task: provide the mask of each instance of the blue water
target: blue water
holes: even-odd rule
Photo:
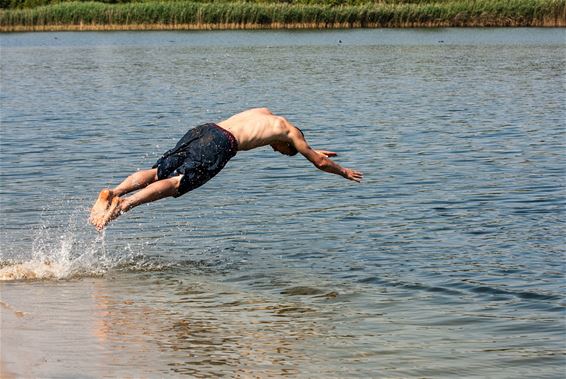
[[[1,264],[3,272],[12,276],[22,264],[40,280],[3,281],[2,366],[18,376],[141,376],[246,377],[457,377],[563,377],[565,364],[564,267],[566,32],[562,29],[419,29],[412,30],[78,33],[1,34]],[[337,151],[337,163],[365,172],[362,185],[318,171],[301,157],[285,158],[267,148],[238,154],[217,177],[188,195],[142,206],[118,219],[101,237],[87,224],[88,210],[101,188],[115,185],[131,172],[148,167],[191,126],[221,120],[245,108],[266,106],[300,127],[313,147]],[[43,273],[42,262],[61,268]]]

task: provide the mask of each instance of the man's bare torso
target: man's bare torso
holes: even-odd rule
[[[278,142],[286,139],[288,128],[282,120],[282,118],[274,115],[266,108],[255,108],[235,115],[223,121],[218,123],[219,126],[231,132],[238,141],[238,150],[248,150]]]

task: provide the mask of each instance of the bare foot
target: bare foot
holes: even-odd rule
[[[109,207],[104,215],[99,222],[96,223],[96,228],[100,231],[111,221],[115,219],[120,216],[123,212],[123,204],[124,200],[118,196],[114,196],[111,202]]]
[[[114,195],[111,190],[107,189],[103,189],[99,194],[98,198],[91,210],[89,221],[92,224],[96,226],[103,218],[107,210],[110,206]]]

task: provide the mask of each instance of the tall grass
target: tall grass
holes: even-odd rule
[[[452,0],[435,3],[424,1],[413,3],[368,3],[361,5],[336,6],[315,4],[258,3],[243,2],[233,3],[212,3],[188,1],[146,2],[111,4],[96,2],[68,2],[28,9],[6,10],[0,11],[0,30],[6,31],[15,30],[134,29],[262,28],[275,28],[383,27],[432,26],[566,26],[566,0]]]

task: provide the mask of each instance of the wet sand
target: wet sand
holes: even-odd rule
[[[128,274],[112,278],[87,278],[59,281],[17,281],[1,283],[2,295],[2,361],[3,377],[53,377],[83,375],[90,377],[148,377],[186,374],[198,377],[230,376],[258,374],[267,377],[287,375],[301,371],[315,373],[319,370],[316,360],[309,363],[306,353],[311,342],[325,331],[310,315],[318,313],[316,308],[294,300],[284,303],[273,302],[268,299],[235,292],[228,286],[210,282],[210,278],[193,278],[189,283],[179,278],[172,280],[169,275]],[[318,295],[318,302],[333,298]]]

